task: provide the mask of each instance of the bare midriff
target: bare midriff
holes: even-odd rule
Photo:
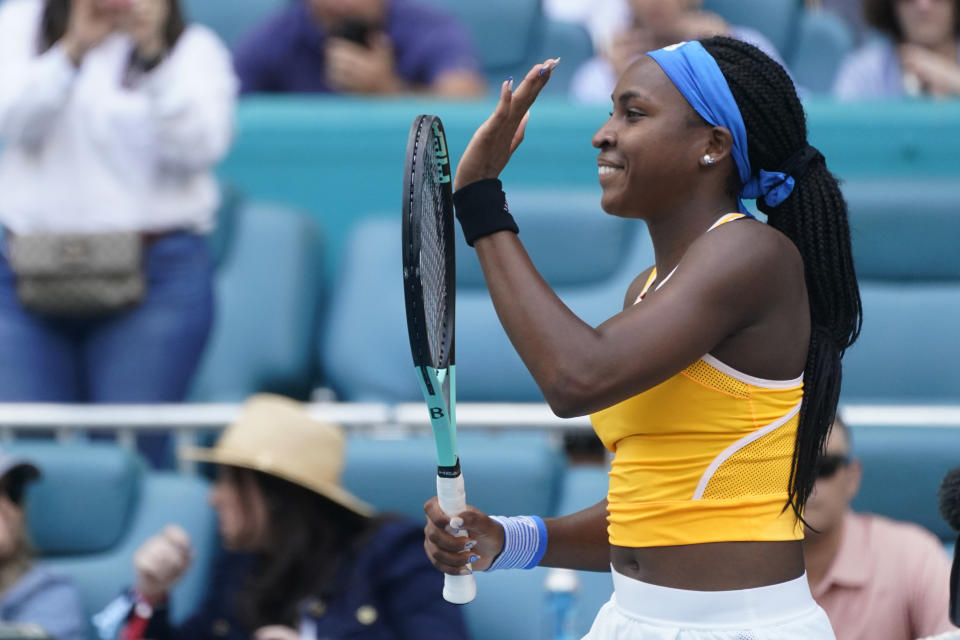
[[[802,541],[739,542],[724,542],[671,546],[636,548],[613,546],[611,550],[611,561],[616,571],[628,577],[650,584],[672,588],[703,591],[738,590],[772,585],[796,579],[804,573]]]

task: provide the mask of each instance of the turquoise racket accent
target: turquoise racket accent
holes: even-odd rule
[[[458,455],[455,404],[455,364],[446,369],[438,369],[428,366],[416,367],[418,373],[417,377],[428,408],[436,445],[438,466],[451,467],[457,465]],[[445,399],[443,391],[445,383],[449,391]]]

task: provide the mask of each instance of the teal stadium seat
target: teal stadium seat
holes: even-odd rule
[[[843,360],[844,374],[841,398],[848,403],[907,403],[956,404],[960,398],[960,374],[955,363],[960,356],[960,341],[957,334],[957,319],[960,315],[960,286],[954,283],[897,284],[862,280],[860,286],[864,312],[864,324],[860,338],[848,351]]]
[[[829,94],[832,90],[834,79],[842,61],[854,49],[854,36],[842,18],[830,11],[803,11],[798,20],[797,33],[794,50],[788,62],[789,69],[797,85],[806,92],[816,94]]]
[[[586,29],[581,25],[548,19],[542,12],[540,0],[491,0],[475,1],[453,0],[427,0],[430,4],[456,15],[470,31],[477,49],[482,69],[490,84],[492,91],[498,92],[502,82],[511,76],[518,82],[534,64],[550,57],[562,57],[563,61],[553,74],[544,91],[545,95],[567,95],[570,80],[577,67],[593,55],[592,41]]]
[[[182,4],[188,20],[203,24],[214,30],[230,48],[234,47],[244,35],[291,1],[288,0],[187,0]]]
[[[278,205],[244,202],[232,208],[232,216],[221,215],[222,232],[230,236],[229,245],[220,249],[223,255],[215,279],[215,318],[211,338],[192,386],[191,400],[207,402],[241,401],[256,391],[272,391],[299,398],[308,396],[314,381],[314,349],[322,285],[322,243],[315,218]]]
[[[954,364],[960,356],[960,340],[957,335],[956,317],[960,317],[960,262],[956,257],[956,244],[960,234],[960,184],[954,179],[859,179],[843,185],[849,205],[852,242],[864,309],[863,333],[844,358],[844,379],[842,397],[847,402],[886,403],[957,403],[960,399],[960,372]]]
[[[853,509],[875,513],[921,525],[934,533],[945,543],[955,540],[957,535],[939,514],[937,492],[946,473],[960,463],[960,427],[901,427],[858,425],[852,427],[854,455],[863,463],[864,473],[860,491],[853,503]]]
[[[458,439],[469,502],[481,509],[501,513],[535,513],[549,516],[556,512],[565,459],[559,443],[544,433],[461,433]],[[389,438],[355,435],[350,438],[343,480],[344,486],[382,511],[396,512],[419,520],[423,519],[423,506],[427,499],[436,494],[436,451],[432,434]]]
[[[797,35],[797,24],[803,11],[802,0],[764,0],[760,2],[753,0],[705,0],[703,4],[704,9],[718,14],[731,24],[755,29],[768,38],[782,58],[789,63],[793,56]]]
[[[207,503],[208,484],[201,479],[167,472],[150,472],[136,455],[113,444],[99,443],[59,443],[18,441],[4,446],[10,451],[34,459],[43,472],[43,478],[28,488],[27,517],[31,539],[45,563],[71,577],[80,590],[84,604],[91,615],[99,611],[133,582],[133,554],[142,542],[169,523],[178,524],[188,532],[193,544],[194,564],[172,594],[171,613],[174,621],[180,621],[191,612],[202,597],[211,566],[216,536],[215,516]]]
[[[956,248],[960,235],[960,181],[952,177],[940,178],[911,178],[861,178],[844,181],[841,186],[848,205],[855,262],[859,277],[866,281],[881,281],[901,283],[960,283],[960,262],[957,258]]]
[[[349,239],[328,311],[328,317],[318,356],[327,382],[342,400],[391,402],[416,401],[422,398],[413,373],[406,327],[400,267],[400,216],[387,219],[375,216],[360,222]],[[598,196],[595,191],[513,191],[508,201],[519,222],[520,233],[535,264],[572,310],[593,325],[620,311],[624,291],[635,276],[653,262],[648,236],[642,224],[608,216],[600,210]],[[482,279],[475,254],[458,235],[458,286],[456,306],[457,393],[459,401],[540,402],[543,397],[503,332]]]
[[[555,514],[564,468],[564,455],[557,441],[544,433],[460,433],[458,438],[469,504],[493,513],[535,513],[547,516]],[[381,510],[403,514],[422,522],[424,501],[436,493],[436,457],[433,437],[426,435],[389,439],[354,434],[349,440],[343,482],[346,487]],[[545,575],[544,570],[498,572],[477,575],[478,598],[464,609],[473,640],[499,640],[503,638],[540,638],[540,627],[543,595],[540,587]]]

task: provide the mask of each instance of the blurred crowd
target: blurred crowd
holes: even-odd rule
[[[482,99],[504,78],[489,78],[470,27],[457,16],[456,3],[419,0],[290,0],[229,48],[212,29],[192,21],[179,0],[0,0],[0,219],[4,249],[0,254],[0,402],[113,403],[174,403],[186,401],[214,321],[213,258],[205,238],[215,226],[220,193],[213,170],[232,148],[237,102],[243,94],[294,93]],[[402,519],[371,515],[370,508],[339,486],[341,434],[317,429],[293,402],[260,397],[212,448],[194,456],[221,465],[210,502],[221,518],[221,537],[228,550],[202,613],[177,627],[165,616],[168,594],[191,561],[191,541],[176,527],[157,533],[138,553],[125,615],[110,628],[128,640],[146,637],[294,639],[306,624],[322,637],[325,624],[387,629],[396,638],[467,637],[460,611],[438,599],[441,579],[422,554],[422,531]],[[857,45],[833,78],[833,96],[840,100],[960,96],[960,0],[806,0],[806,10],[835,13]],[[706,9],[699,0],[543,0],[546,16],[583,25],[593,44],[595,56],[574,68],[566,91],[571,102],[607,103],[619,73],[647,50],[719,33],[742,39],[783,61],[767,34]],[[38,622],[57,640],[88,637],[79,597],[69,584],[31,561],[21,504],[25,486],[41,474],[32,461],[0,455],[0,621]],[[825,602],[830,602],[843,575],[832,563],[845,521],[848,535],[879,525],[855,519],[848,509],[857,482],[851,479],[829,513],[810,517],[823,533],[810,536],[823,561],[810,571]],[[143,435],[138,448],[156,466],[170,465],[169,436]],[[853,469],[848,431],[840,431],[834,472],[821,474],[823,485]],[[930,574],[940,580],[947,560],[922,535],[913,531]],[[921,623],[903,630],[916,635],[947,629],[944,610],[926,606]],[[331,457],[319,468],[303,463],[298,448],[328,451]],[[393,595],[364,613],[350,608],[357,598],[379,599],[387,582]],[[265,468],[261,456],[283,441],[289,448],[272,453],[283,465]],[[838,600],[836,618],[846,620],[854,605]],[[268,425],[274,437],[260,443],[255,433]],[[316,521],[289,518],[290,513],[317,513]]]
[[[960,50],[957,43],[960,30],[960,10],[953,0],[805,0],[806,10],[831,12],[841,19],[857,47],[841,64],[833,81],[833,95],[842,100],[881,99],[924,95],[942,97],[960,94]],[[764,34],[748,27],[728,23],[723,16],[703,9],[701,0],[611,0],[601,4],[579,0],[547,0],[544,6],[558,18],[581,21],[590,30],[597,56],[578,70],[571,87],[571,98],[586,102],[606,102],[616,78],[637,57],[647,51],[677,42],[721,34],[747,41],[782,63],[782,56]]]

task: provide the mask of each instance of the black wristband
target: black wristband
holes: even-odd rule
[[[477,239],[505,229],[518,234],[518,227],[508,208],[500,180],[493,178],[474,182],[456,191],[452,196],[456,215],[461,224],[467,244],[472,247]]]

